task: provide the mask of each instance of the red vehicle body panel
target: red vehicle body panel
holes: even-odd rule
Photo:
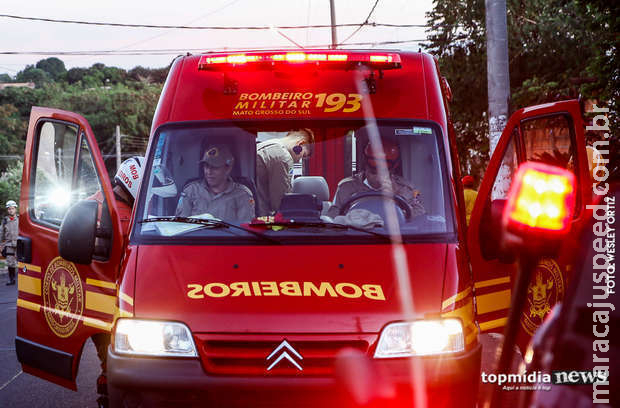
[[[145,245],[140,247],[138,259],[140,279],[136,282],[135,317],[176,320],[180,315],[193,332],[274,333],[378,333],[386,322],[397,320],[402,316],[390,247],[385,245],[359,246],[292,246],[285,249],[271,246],[238,247],[166,246]],[[352,283],[360,287],[364,285],[380,285],[386,300],[375,300],[364,295],[348,298],[338,294],[334,297],[327,293],[323,296],[288,296],[272,289],[265,283],[258,297],[255,291],[220,297],[206,296],[196,299],[187,297],[188,285],[198,284],[242,282],[291,282],[303,283],[309,281],[319,286],[321,282],[329,282],[333,286],[339,283]],[[426,313],[437,313],[440,308],[446,250],[446,244],[420,244],[407,248],[408,263],[415,266],[411,274],[415,310],[422,316]],[[372,253],[372,257],[358,257],[360,251]],[[303,252],[309,256],[300,263],[298,254]],[[346,289],[351,296],[356,295],[352,289]],[[195,292],[203,296],[204,290]],[[212,292],[220,293],[219,287]]]

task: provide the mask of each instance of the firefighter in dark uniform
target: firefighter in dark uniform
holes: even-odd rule
[[[304,128],[298,130],[290,131],[284,138],[267,140],[258,144],[257,149],[257,170],[258,216],[265,216],[272,215],[279,209],[281,200],[285,194],[292,191],[293,163],[299,163],[303,158],[311,155],[314,143],[314,135],[311,129]]]
[[[184,188],[178,203],[175,214],[179,216],[188,216],[206,214],[222,220],[237,222],[249,222],[255,217],[255,202],[251,191],[245,186],[234,181],[230,176],[234,163],[234,157],[226,145],[214,145],[207,148],[200,163],[203,179],[190,183]]]
[[[16,249],[17,245],[19,217],[17,214],[17,205],[15,201],[10,200],[6,202],[6,207],[8,215],[3,218],[0,233],[0,244],[2,247],[2,253],[6,260],[8,270],[9,280],[5,285],[14,285],[16,276],[17,268]]]
[[[356,194],[367,192],[388,192],[401,197],[409,204],[412,210],[412,217],[416,217],[425,213],[421,193],[416,189],[404,178],[394,173],[399,164],[400,152],[399,146],[396,142],[389,140],[383,140],[383,155],[371,148],[371,143],[367,144],[364,151],[365,161],[365,169],[361,172],[340,181],[335,194],[333,204],[328,211],[328,216],[333,218],[339,215],[341,209],[348,200]],[[389,179],[382,179],[378,173],[378,161],[385,161],[389,174]]]

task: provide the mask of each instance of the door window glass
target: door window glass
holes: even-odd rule
[[[566,116],[562,115],[558,115],[532,119],[521,122],[521,129],[525,146],[526,160],[541,162],[572,170],[574,169],[574,154],[575,150],[572,145],[571,130],[572,126]]]
[[[518,163],[515,145],[515,141],[518,135],[518,130],[515,128],[512,133],[510,138],[511,138],[505,152],[492,188],[492,195],[491,193],[492,200],[502,199],[506,199],[509,191],[513,176],[517,169]]]
[[[97,174],[94,162],[85,138],[82,138],[79,155],[77,181],[76,191],[74,195],[76,200],[80,200],[85,199],[101,191],[101,186]]]
[[[97,231],[95,246],[94,258],[98,260],[105,260],[109,258],[109,253],[111,246],[111,242],[109,238],[112,234],[112,227],[108,204],[105,198],[97,173],[94,161],[86,139],[83,136],[80,146],[77,171],[76,186],[72,195],[76,201],[83,200],[93,200],[98,202]]]
[[[38,147],[36,156],[34,190],[34,201],[31,206],[34,219],[43,221],[57,226],[61,224],[63,218],[71,203],[71,191],[77,136],[77,127],[64,123],[47,121],[39,127],[38,140]]]

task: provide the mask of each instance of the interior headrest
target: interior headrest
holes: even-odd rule
[[[302,194],[311,194],[316,196],[318,200],[325,201],[329,201],[329,190],[328,185],[324,177],[318,176],[301,176],[294,179],[293,184],[292,192]]]

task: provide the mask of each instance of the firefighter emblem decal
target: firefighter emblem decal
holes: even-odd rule
[[[60,257],[56,257],[51,261],[46,270],[43,285],[43,293],[44,315],[49,327],[58,337],[65,338],[70,336],[75,330],[83,313],[84,303],[84,293],[78,272],[74,264],[65,260]]]
[[[559,266],[555,260],[549,258],[545,258],[539,262],[535,269],[528,288],[526,307],[522,313],[521,320],[521,324],[527,333],[531,336],[535,332],[551,309],[555,304],[563,299],[564,295],[564,281],[562,272]]]

